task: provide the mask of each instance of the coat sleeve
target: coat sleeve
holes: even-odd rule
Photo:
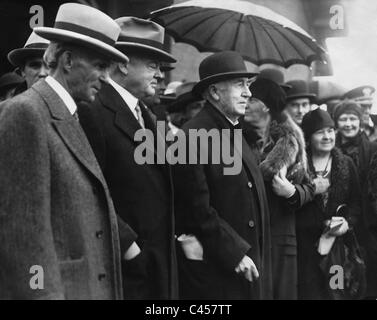
[[[177,228],[178,235],[185,233],[190,233],[195,235],[199,240],[203,246],[204,256],[228,269],[233,271],[251,247],[225,220],[220,217],[216,209],[210,205],[210,191],[207,182],[205,165],[197,164],[177,164],[173,166],[173,175],[175,190],[175,201]]]
[[[1,106],[0,121],[0,175],[1,179],[0,190],[0,279],[11,299],[64,299],[64,290],[61,279],[59,265],[54,243],[51,221],[50,166],[49,151],[46,130],[46,124],[32,106],[25,103],[12,101]],[[31,289],[35,279],[30,271],[32,266],[40,266],[43,270],[43,278],[39,278],[40,289]]]
[[[346,218],[351,226],[355,226],[359,222],[361,215],[361,190],[359,178],[356,168],[352,160],[348,157],[348,163],[350,175],[349,190],[350,190],[348,200],[348,209]]]

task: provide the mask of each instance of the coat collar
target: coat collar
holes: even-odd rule
[[[95,176],[104,184],[104,180],[97,161],[88,141],[80,125],[70,113],[63,101],[51,87],[43,80],[35,84],[32,89],[39,93],[45,102],[48,109],[51,115],[52,120],[52,124],[64,142],[70,150],[81,163]]]

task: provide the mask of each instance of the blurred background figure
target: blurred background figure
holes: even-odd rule
[[[48,73],[48,68],[43,60],[43,56],[46,49],[49,43],[49,41],[43,38],[32,32],[25,44],[23,48],[18,48],[13,50],[8,53],[8,59],[10,63],[14,66],[18,68],[21,75],[25,80],[26,84],[16,90],[16,93],[19,93],[31,87],[35,83],[42,78],[47,77]]]
[[[0,77],[0,102],[8,99],[13,97],[15,95],[15,91],[18,86],[25,81],[24,80],[21,76],[20,76],[14,72],[10,72],[5,74]]]
[[[336,82],[321,78],[322,77],[316,77],[310,83],[310,89],[312,93],[316,94],[317,98],[316,99],[318,106],[326,105],[326,111],[333,117],[334,110],[336,106],[342,101],[344,95],[347,91],[343,86]]]
[[[283,90],[287,93],[287,91],[293,87],[285,83],[284,76],[283,72],[277,69],[270,68],[266,68],[261,70],[259,75],[258,78],[261,78],[268,79],[274,82],[284,89]]]
[[[182,84],[176,88],[175,94],[176,98],[172,103],[170,103],[167,109],[169,114],[170,119],[173,125],[179,128],[185,123],[189,120],[193,118],[203,107],[204,101],[192,94],[192,89],[197,82],[187,82]]]
[[[286,84],[292,87],[287,91],[286,106],[286,110],[290,115],[295,122],[301,127],[302,120],[305,114],[307,114],[311,109],[311,104],[313,103],[316,96],[315,94],[310,92],[309,87],[307,82],[302,80],[293,80],[286,83]]]

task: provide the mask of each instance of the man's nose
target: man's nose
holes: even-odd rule
[[[163,76],[163,74],[159,66],[156,70],[154,77],[158,79],[162,78]]]
[[[39,74],[40,77],[47,77],[49,73],[49,69],[46,65],[42,64]]]
[[[246,85],[244,90],[243,95],[244,97],[251,98],[252,96],[252,94],[249,88],[250,87]]]

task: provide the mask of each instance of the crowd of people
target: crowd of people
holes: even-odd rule
[[[166,86],[166,75],[178,62],[164,47],[164,28],[155,22],[135,17],[121,17],[114,20],[99,10],[82,4],[66,3],[60,7],[53,27],[36,27],[22,48],[11,50],[6,58],[16,69],[0,77],[0,289],[0,299],[197,299],[222,300],[362,299],[377,298],[377,146],[374,121],[371,111],[374,88],[370,86],[356,88],[337,98],[336,103],[320,104],[307,81],[299,80],[285,82],[283,73],[276,69],[263,69],[259,74],[248,71],[242,56],[233,50],[211,54],[199,64],[199,82],[173,82]],[[185,139],[184,160],[173,165],[162,161],[156,146],[172,144],[157,128],[157,121],[165,122],[168,133]],[[147,147],[157,161],[141,163],[136,160],[135,153],[143,142],[134,138],[139,132],[150,132],[156,143]],[[212,139],[191,149],[190,133],[196,130],[225,132],[217,142]],[[216,154],[222,151],[225,145],[240,158],[241,168],[236,174],[226,174],[229,163]],[[33,265],[40,267],[42,278],[32,272]],[[205,161],[192,163],[192,152]]]

